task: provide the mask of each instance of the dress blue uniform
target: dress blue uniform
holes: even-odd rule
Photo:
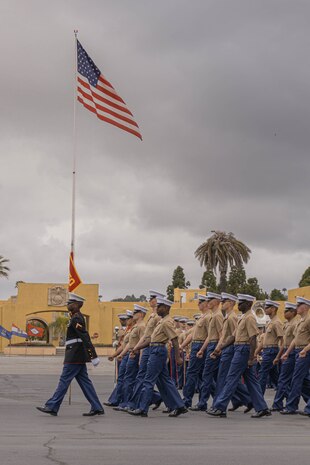
[[[56,390],[52,397],[46,402],[44,408],[57,413],[68,389],[71,382],[75,378],[87,400],[88,400],[91,406],[91,411],[103,413],[104,411],[91,381],[88,376],[86,365],[87,362],[96,361],[94,364],[100,363],[95,350],[88,333],[86,329],[86,324],[83,315],[78,311],[73,314],[68,325],[66,336],[66,346],[64,364],[63,370]],[[69,299],[68,304],[75,302],[83,302],[84,299],[74,294],[69,294]]]

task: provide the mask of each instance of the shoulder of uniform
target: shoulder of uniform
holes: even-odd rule
[[[84,319],[82,315],[80,314],[74,314],[71,320],[71,324],[77,329],[82,328],[84,325]]]

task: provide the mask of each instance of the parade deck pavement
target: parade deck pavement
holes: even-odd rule
[[[0,465],[31,465],[97,465],[101,464],[112,465],[181,465],[185,464],[202,465],[275,465],[309,465],[310,448],[309,443],[310,419],[299,415],[286,417],[276,413],[270,418],[253,419],[243,413],[243,409],[230,413],[227,419],[212,418],[201,412],[192,412],[177,418],[169,418],[159,410],[155,412],[150,411],[148,418],[133,417],[125,413],[116,412],[106,406],[106,415],[92,418],[83,417],[81,413],[89,411],[89,407],[75,381],[72,386],[72,404],[68,406],[68,397],[66,397],[58,416],[52,417],[36,410],[35,406],[43,405],[53,392],[57,384],[62,365],[62,357],[8,357],[0,356]],[[89,367],[89,371],[101,400],[106,400],[113,387],[114,373],[114,364],[102,359],[98,368]],[[274,392],[268,389],[266,398],[270,405]]]

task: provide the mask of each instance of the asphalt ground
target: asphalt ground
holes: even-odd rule
[[[269,418],[251,419],[249,414],[245,415],[242,409],[228,415],[228,419],[212,418],[201,412],[191,412],[177,418],[169,418],[159,410],[155,412],[150,411],[148,418],[135,417],[106,408],[106,415],[91,418],[83,417],[81,413],[89,411],[89,406],[75,381],[72,385],[72,404],[69,405],[67,395],[57,418],[38,412],[34,407],[42,405],[52,394],[57,384],[62,365],[62,357],[8,357],[0,356],[0,465],[49,465],[53,464],[66,465],[129,465],[133,464],[154,465],[181,465],[185,464],[202,465],[275,465],[310,465],[310,419],[299,415],[284,417],[276,413]],[[89,367],[89,372],[101,400],[106,400],[113,387],[114,373],[113,364],[102,358],[98,368]],[[268,389],[266,398],[270,405],[274,392]]]

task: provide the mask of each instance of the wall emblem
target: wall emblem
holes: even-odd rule
[[[48,305],[51,306],[66,306],[66,304],[68,297],[68,293],[67,289],[60,286],[56,286],[48,289]]]

